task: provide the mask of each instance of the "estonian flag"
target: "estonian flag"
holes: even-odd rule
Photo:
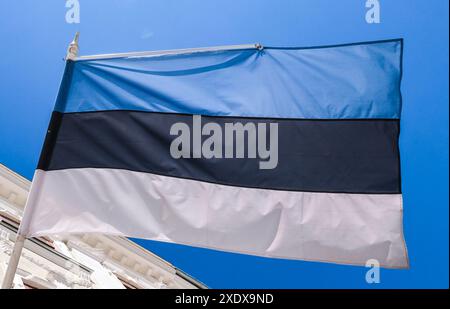
[[[385,41],[307,48],[271,48],[225,49],[159,54],[139,54],[131,56],[79,58],[68,62],[34,180],[21,232],[28,237],[56,234],[81,233],[106,233],[271,257],[363,265],[370,259],[377,259],[381,266],[399,268],[409,267],[402,228],[402,203],[398,139],[401,108],[402,40]]]

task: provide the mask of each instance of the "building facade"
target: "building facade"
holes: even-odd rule
[[[203,284],[194,279],[161,258],[124,237],[111,236],[94,234],[85,234],[55,237],[39,237],[26,240],[14,281],[14,288],[19,289],[75,288],[96,289],[108,288],[121,289],[141,289],[182,288],[186,289],[207,288]],[[0,283],[2,282],[12,250],[31,183],[21,176],[0,164]]]

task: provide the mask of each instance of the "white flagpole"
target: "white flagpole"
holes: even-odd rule
[[[43,175],[39,173],[35,173],[25,208],[20,226],[18,230],[15,242],[2,284],[2,289],[8,289],[13,288],[13,284],[15,275],[26,239],[26,235],[28,234],[29,225],[31,221],[35,206],[40,194],[40,186],[43,180],[41,179]],[[65,60],[69,60],[74,61],[78,55],[78,44],[79,32],[77,32],[73,41],[70,43]]]
[[[41,187],[44,175],[36,171],[34,175],[33,180],[27,200],[22,219],[17,233],[15,242],[7,268],[2,284],[2,289],[9,289],[13,287],[13,283],[15,275],[19,262],[24,245],[27,238],[26,235],[29,235],[29,231],[30,223],[32,219],[35,208],[36,203],[39,199],[41,191]]]
[[[7,268],[2,284],[2,289],[9,289],[13,287],[13,284],[14,278],[18,265],[22,250],[24,246],[25,239],[26,239],[24,235],[17,234],[14,246]]]
[[[13,283],[15,275],[24,245],[26,240],[26,236],[28,233],[29,227],[35,207],[36,202],[39,198],[40,190],[40,186],[42,182],[42,174],[35,172],[32,185],[30,191],[26,204],[22,219],[17,233],[15,242],[7,268],[2,284],[2,289],[9,289],[13,287]]]

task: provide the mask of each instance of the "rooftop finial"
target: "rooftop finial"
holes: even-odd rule
[[[75,36],[73,40],[70,44],[67,51],[66,60],[70,60],[74,61],[77,58],[79,49],[78,41],[79,39],[79,32],[76,32]]]

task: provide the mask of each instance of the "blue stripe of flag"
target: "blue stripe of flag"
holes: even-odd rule
[[[69,61],[55,109],[60,112],[81,112],[111,110],[127,110],[195,114],[214,116],[230,116],[284,118],[328,119],[380,118],[400,119],[401,103],[400,91],[402,40],[385,41],[312,48],[268,48],[261,50],[242,50],[207,52],[149,57]]]

